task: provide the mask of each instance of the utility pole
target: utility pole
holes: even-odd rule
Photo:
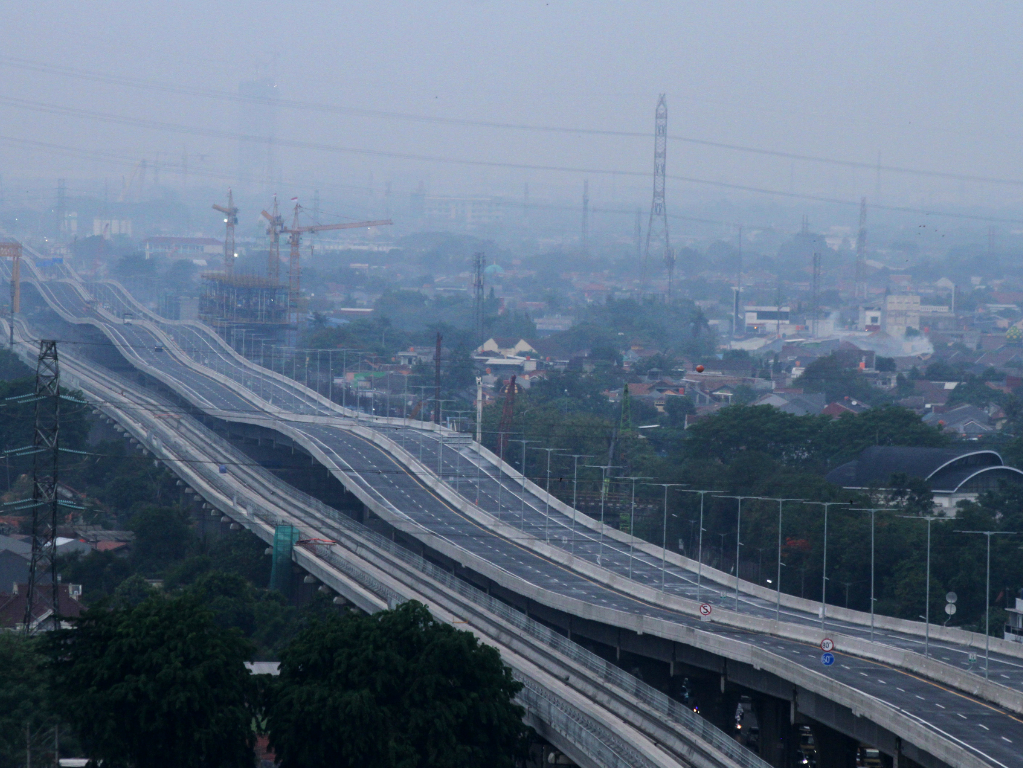
[[[635,220],[635,227],[634,236],[636,249],[637,267],[642,269],[643,248],[642,229],[642,213],[640,209],[637,208]]]
[[[57,184],[57,195],[55,215],[56,217],[55,228],[58,244],[63,244],[66,232],[66,180],[60,177]]]
[[[438,331],[436,335],[435,352],[435,384],[434,382],[435,396],[434,423],[439,425],[441,412],[440,408],[441,402],[441,378],[442,334]]]
[[[60,626],[56,545],[58,517],[58,482],[60,399],[59,367],[56,340],[41,340],[37,360],[35,391],[36,400],[33,445],[32,545],[24,619],[24,631],[28,635],[38,606],[49,602],[54,630]],[[49,571],[51,591],[48,599],[39,593],[39,581],[47,567]]]
[[[855,299],[860,300],[866,299],[866,288],[865,277],[866,267],[867,217],[866,197],[861,198],[858,232],[856,246],[855,281]]]
[[[483,386],[481,377],[476,377],[476,392],[477,396],[476,409],[476,442],[482,445],[482,425],[483,403]]]
[[[640,293],[643,294],[646,278],[647,265],[650,259],[652,240],[663,249],[663,255],[667,267],[671,259],[670,244],[665,195],[667,133],[667,107],[665,95],[661,94],[657,104],[655,116],[655,144],[653,178],[653,194],[647,235],[640,276]]]
[[[734,305],[734,337],[739,337],[743,335],[744,325],[742,318],[741,294],[742,290],[742,266],[743,262],[742,253],[742,225],[738,225],[737,240],[737,272],[736,289]]]
[[[476,252],[473,257],[474,276],[473,280],[474,300],[474,326],[478,343],[482,341],[483,327],[483,312],[485,281],[486,255],[482,252]]]
[[[821,253],[815,252],[812,259],[812,338],[818,338],[819,332],[819,298],[820,286],[821,264]]]
[[[584,180],[583,193],[582,221],[581,224],[581,254],[586,257],[589,253],[589,203],[588,180]]]

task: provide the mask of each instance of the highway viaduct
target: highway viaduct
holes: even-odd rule
[[[914,649],[915,628],[889,623],[886,642],[866,643],[862,617],[838,611],[832,624],[841,662],[838,670],[822,670],[811,606],[788,598],[785,622],[767,619],[768,601],[755,585],[744,585],[738,610],[726,611],[726,574],[714,574],[717,622],[700,623],[686,575],[688,564],[675,556],[667,591],[660,591],[660,554],[642,545],[631,555],[619,531],[599,531],[596,523],[582,515],[575,521],[587,531],[572,557],[546,528],[567,530],[572,511],[549,499],[538,504],[543,492],[459,435],[394,420],[360,420],[289,381],[251,365],[202,329],[177,327],[152,317],[125,329],[112,313],[99,308],[76,280],[46,280],[36,272],[35,281],[47,305],[81,333],[103,333],[125,373],[130,365],[135,382],[205,428],[227,436],[252,462],[285,467],[297,457],[310,471],[290,473],[292,482],[350,512],[377,530],[494,598],[667,689],[686,676],[716,722],[728,726],[730,710],[740,695],[750,695],[761,718],[763,744],[782,745],[793,721],[810,721],[837,765],[848,764],[852,738],[874,744],[888,754],[923,765],[1019,765],[1019,657],[1006,647],[998,658],[1010,685],[988,684],[956,665],[926,659]],[[979,639],[954,634],[937,638],[939,647],[958,654]],[[762,749],[771,764],[784,765],[793,750]],[[119,288],[108,285],[106,299],[117,299]],[[80,345],[82,350],[102,350],[97,343]],[[596,531],[602,538],[600,554],[592,537]],[[409,509],[429,497],[421,512]],[[624,577],[627,556],[633,580]],[[53,329],[69,335],[70,325]]]

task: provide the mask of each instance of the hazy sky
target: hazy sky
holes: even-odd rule
[[[7,3],[0,35],[0,172],[6,178],[119,179],[134,158],[178,166],[186,150],[192,168],[230,177],[237,169],[238,104],[216,99],[70,77],[73,70],[232,93],[260,70],[272,73],[283,99],[449,118],[650,133],[658,93],[667,93],[671,135],[853,161],[888,165],[1020,181],[1022,160],[1022,23],[1020,2],[778,2],[760,3],[463,1],[342,3],[278,2],[61,2]],[[652,140],[460,126],[282,108],[278,113],[277,138],[352,149],[509,164],[590,169],[584,173],[466,165],[283,146],[277,149],[284,185],[315,184],[326,189],[390,182],[401,196],[423,180],[432,193],[520,194],[526,181],[537,200],[575,197],[587,177],[593,200],[638,204],[649,195],[648,179],[600,172],[650,173]],[[669,142],[669,173],[691,179],[669,181],[670,201],[743,195],[707,181],[853,199],[876,196],[875,172],[675,142]],[[884,173],[881,198],[895,204],[1013,205],[1022,187]],[[66,114],[67,108],[170,124],[175,128],[143,127]],[[30,71],[23,62],[47,64],[53,72]],[[70,150],[61,153],[24,142],[45,142]],[[57,114],[41,110],[38,104],[58,106]]]

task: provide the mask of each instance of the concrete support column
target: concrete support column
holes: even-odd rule
[[[775,768],[787,768],[787,760],[792,749],[791,726],[789,722],[789,702],[771,697],[762,696],[755,699],[754,706],[759,728],[759,756]]]
[[[817,768],[856,768],[856,764],[858,745],[857,741],[823,725],[815,723],[811,727],[814,738],[817,755]]]

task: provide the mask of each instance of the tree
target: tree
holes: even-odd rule
[[[324,766],[375,766],[381,768],[510,768],[522,753],[524,741],[523,709],[512,701],[521,687],[495,649],[483,645],[470,633],[436,622],[424,605],[410,601],[393,610],[369,616],[341,615],[312,624],[291,643],[281,656],[281,675],[270,695],[267,717],[271,745],[284,768],[320,768]]]
[[[838,355],[832,354],[825,357],[821,357],[809,364],[799,379],[799,384],[808,391],[824,393],[829,402],[846,397],[854,398],[864,402],[876,402],[879,398],[879,391],[874,388],[857,369],[844,367]]]
[[[143,509],[132,517],[131,527],[136,536],[133,546],[133,558],[140,568],[145,571],[155,573],[165,568],[173,562],[184,558],[192,545],[194,536],[187,513],[183,509],[151,506]]]
[[[50,713],[45,675],[41,672],[46,658],[40,653],[38,639],[14,632],[0,632],[0,768],[12,768],[26,764],[26,735],[31,742],[37,742],[37,732],[52,725],[54,721]],[[39,756],[34,750],[32,756],[38,760]]]
[[[251,656],[252,646],[234,631],[221,629],[193,594],[175,598],[154,596],[133,607],[92,606],[76,622],[75,629],[55,631],[47,640],[51,659],[49,663],[56,707],[78,735],[86,755],[110,768],[199,768],[203,766],[253,766],[254,683],[243,662]]]

